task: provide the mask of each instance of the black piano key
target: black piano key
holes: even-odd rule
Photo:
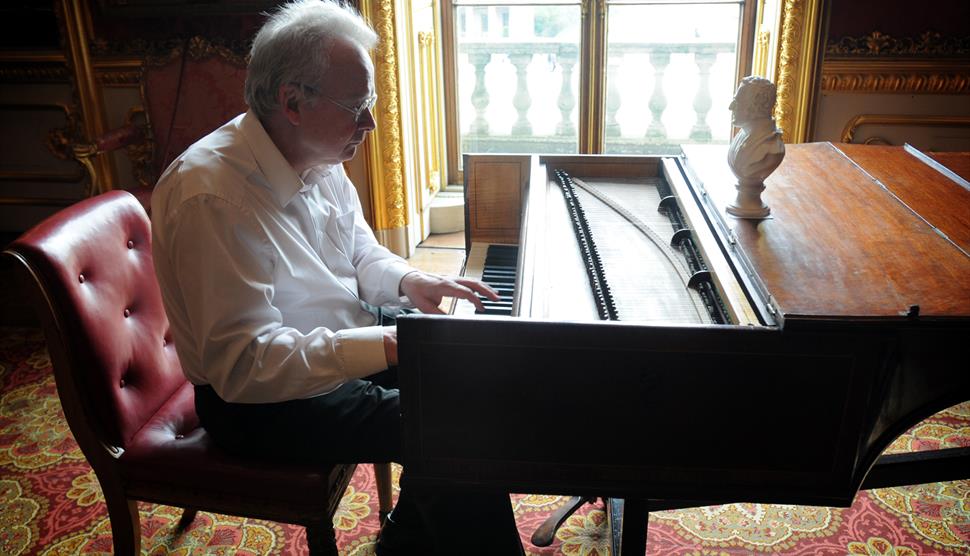
[[[496,291],[500,297],[497,302],[479,295],[485,310],[476,310],[476,314],[500,315],[511,316],[514,297],[514,289],[518,260],[518,245],[489,245],[486,253],[481,280]]]
[[[511,309],[494,308],[486,307],[485,310],[476,310],[475,312],[476,314],[497,315],[511,316]]]

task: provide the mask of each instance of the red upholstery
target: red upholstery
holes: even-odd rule
[[[154,134],[155,144],[153,164],[157,178],[171,162],[193,143],[232,118],[246,110],[243,93],[246,71],[245,66],[236,64],[217,54],[195,60],[191,54],[183,61],[180,56],[161,66],[146,66],[144,80],[148,114]]]
[[[52,360],[58,391],[70,428],[99,479],[109,509],[116,553],[137,553],[140,538],[136,500],[145,500],[190,508],[189,520],[196,508],[308,525],[308,540],[324,554],[337,554],[330,521],[355,465],[311,467],[250,461],[221,452],[200,425],[194,409],[194,390],[182,374],[169,330],[153,268],[149,221],[139,202],[128,192],[114,191],[83,201],[61,211],[23,235],[4,253],[17,259],[25,287],[39,310]]]
[[[66,318],[59,324],[65,329],[69,352],[79,371],[78,395],[88,400],[95,411],[100,432],[111,445],[126,448],[129,440],[141,427],[185,381],[174,349],[168,339],[169,328],[155,280],[149,223],[143,212],[130,195],[112,192],[104,197],[86,200],[68,208],[29,231],[14,245],[30,258],[36,270],[47,281],[49,296]]]

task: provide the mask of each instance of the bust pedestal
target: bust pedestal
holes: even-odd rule
[[[761,194],[765,188],[763,180],[755,178],[753,179],[741,179],[736,186],[737,192],[737,196],[734,202],[725,209],[727,213],[740,218],[766,218],[770,213],[770,208],[761,200]]]

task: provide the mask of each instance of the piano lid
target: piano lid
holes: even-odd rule
[[[708,194],[714,209],[732,232],[783,321],[806,319],[856,320],[913,318],[917,306],[919,319],[970,318],[970,192],[899,147],[894,148],[814,143],[789,145],[782,165],[766,180],[763,198],[771,208],[771,216],[763,220],[743,220],[727,215],[724,209],[735,197],[734,178],[727,166],[725,147],[684,147],[688,165]]]

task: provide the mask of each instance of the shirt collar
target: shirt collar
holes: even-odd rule
[[[260,170],[266,178],[268,187],[273,191],[279,204],[285,208],[298,193],[306,192],[318,184],[314,183],[308,183],[303,180],[312,180],[330,175],[331,165],[323,165],[309,169],[300,176],[282,154],[267,133],[259,120],[257,115],[250,110],[243,117],[240,124],[240,129],[250,145],[257,164]]]

